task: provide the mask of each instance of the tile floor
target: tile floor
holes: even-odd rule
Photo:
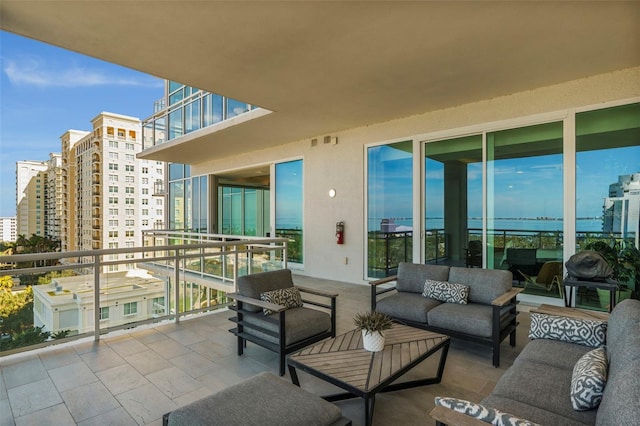
[[[277,358],[275,354],[250,343],[243,357],[236,356],[236,340],[228,331],[233,325],[228,319],[233,313],[226,311],[188,320],[105,335],[99,342],[79,341],[27,353],[0,358],[0,425],[161,425],[161,418],[164,413],[213,393],[263,371],[277,372]],[[373,425],[427,425],[436,423],[428,416],[435,395],[447,395],[477,401],[490,392],[498,379],[511,364],[526,342],[529,319],[528,313],[522,311],[516,348],[509,347],[506,339],[502,346],[501,368],[492,368],[490,349],[471,343],[453,340],[441,384],[377,395]],[[353,314],[369,308],[369,287],[297,276],[293,279],[298,285],[321,288],[338,292],[338,334],[351,329]],[[360,399],[337,402],[346,416],[351,418],[356,426],[364,423],[363,403]],[[320,395],[334,393],[336,388],[304,373],[299,373],[302,387]],[[414,378],[434,374],[436,358],[426,361],[408,374]]]

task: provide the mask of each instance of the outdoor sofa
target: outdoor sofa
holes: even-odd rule
[[[508,271],[408,263],[404,262],[399,264],[397,275],[371,282],[371,309],[379,311],[388,315],[398,322],[448,335],[452,337],[472,341],[491,347],[493,352],[493,365],[498,367],[500,360],[500,343],[510,335],[510,345],[515,347],[517,322],[516,297],[523,289],[512,288],[512,273]],[[394,281],[396,283],[390,287],[383,285]]]
[[[640,421],[640,381],[637,376],[640,371],[640,300],[629,299],[623,301],[616,306],[607,321],[533,313],[530,334],[531,340],[498,382],[490,395],[477,404],[453,398],[436,397],[436,407],[430,412],[438,425],[447,424],[463,425],[510,424],[526,425],[537,424],[548,426],[597,425],[636,426]],[[568,310],[572,314],[577,310]]]

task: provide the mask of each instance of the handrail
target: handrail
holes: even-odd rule
[[[204,293],[192,293],[192,287],[186,288],[187,282],[197,284],[200,291],[207,287],[220,291],[219,296],[229,292],[235,292],[237,279],[241,275],[250,273],[257,267],[276,269],[287,267],[287,238],[274,238],[202,234],[185,233],[172,231],[161,233],[155,230],[145,232],[148,238],[150,234],[164,240],[162,244],[138,247],[47,253],[31,253],[0,256],[0,276],[20,276],[24,278],[29,274],[43,274],[56,271],[73,270],[87,277],[86,287],[80,288],[68,283],[69,289],[59,294],[77,300],[77,304],[84,303],[87,315],[93,309],[90,316],[73,324],[70,328],[82,334],[87,332],[87,326],[91,327],[88,317],[93,317],[93,339],[98,341],[102,333],[149,322],[155,312],[145,311],[146,316],[128,313],[133,321],[115,325],[119,321],[126,321],[127,313],[110,324],[101,325],[101,309],[115,299],[114,292],[147,291],[145,286],[153,286],[156,292],[164,287],[162,294],[166,295],[160,319],[172,319],[178,323],[181,316],[212,309],[209,302],[221,300],[208,290]],[[137,277],[124,278],[124,272],[117,276],[107,271],[113,265],[127,264],[152,272],[154,278],[144,281],[143,287],[127,283]],[[52,301],[58,294],[58,288],[48,286],[45,290],[39,290],[39,294],[46,299],[45,292],[50,294]],[[222,276],[207,268],[209,260],[214,260],[213,264],[226,267]],[[93,292],[93,305],[86,305],[89,290]],[[188,299],[189,306],[182,309],[181,295]],[[205,308],[195,305],[194,301],[201,302],[203,297],[207,304]],[[31,349],[27,348],[11,349],[12,353]],[[145,297],[145,308],[154,303]],[[67,283],[64,278],[53,278],[60,283]],[[181,244],[167,243],[169,237]],[[225,266],[232,258],[233,263],[229,269]],[[218,307],[226,307],[225,298]],[[122,305],[128,302],[122,301],[118,308],[123,309]],[[42,266],[33,266],[38,263],[48,263]],[[256,258],[261,263],[254,267]],[[170,295],[170,284],[174,289]],[[185,240],[194,242],[184,244]],[[83,315],[79,310],[78,317]]]

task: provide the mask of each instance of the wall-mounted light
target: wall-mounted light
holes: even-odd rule
[[[336,192],[333,188],[329,190],[329,197],[334,198],[336,196]]]

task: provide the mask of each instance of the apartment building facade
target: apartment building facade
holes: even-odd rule
[[[32,235],[45,236],[46,211],[45,213],[47,178],[47,161],[24,160],[16,162],[16,226],[17,235],[24,235],[28,238]]]
[[[50,153],[47,163],[45,197],[45,236],[51,239],[60,241],[60,228],[62,213],[62,158],[60,153]]]
[[[16,219],[15,215],[10,217],[0,217],[0,242],[15,242],[17,237],[17,232]]]
[[[141,149],[141,124],[138,118],[103,111],[91,120],[92,128],[90,132],[67,131],[61,136],[62,150],[62,220],[61,233],[63,250],[68,251],[141,246],[141,230],[161,226],[164,215],[164,197],[154,190],[162,183],[164,174],[164,163],[150,160],[137,160],[136,155]],[[105,272],[115,272],[129,267],[125,265],[110,265]],[[108,260],[120,260],[116,254]]]

